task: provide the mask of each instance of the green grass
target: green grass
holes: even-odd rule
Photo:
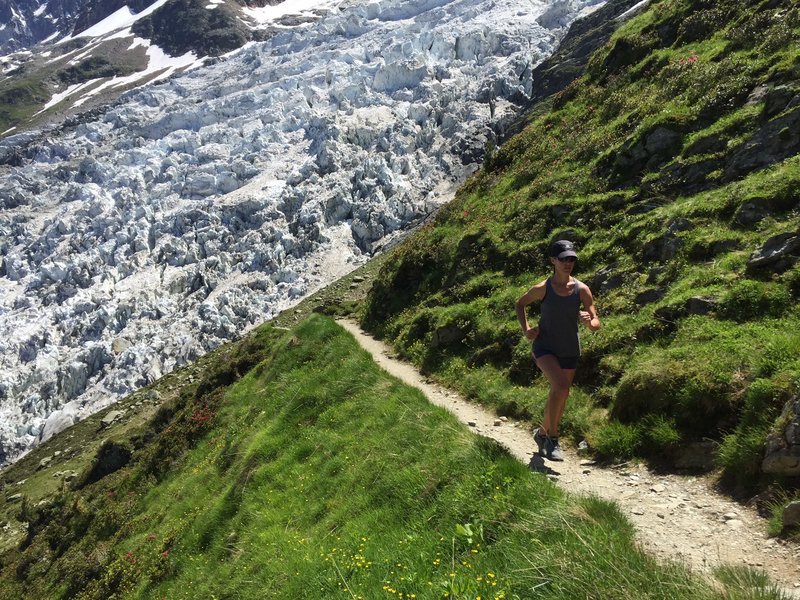
[[[464,598],[528,598],[540,595],[557,598],[723,598],[720,588],[676,565],[662,565],[638,549],[632,527],[614,505],[596,498],[568,496],[541,474],[532,472],[492,441],[470,433],[451,413],[430,405],[420,393],[382,372],[348,334],[326,317],[313,316],[291,331],[264,328],[244,347],[228,352],[229,361],[179,393],[183,400],[156,413],[143,437],[134,436],[135,458],[128,466],[76,491],[65,489],[42,504],[22,503],[19,517],[27,519],[29,534],[16,550],[0,554],[0,598]],[[252,365],[240,378],[229,374]],[[153,464],[154,454],[168,464]]]
[[[662,452],[677,441],[710,438],[721,443],[724,470],[733,473],[747,472],[752,484],[768,484],[752,466],[755,448],[767,429],[747,425],[745,400],[756,380],[786,378],[793,393],[798,392],[792,310],[800,294],[800,270],[789,262],[758,271],[746,267],[752,253],[774,234],[798,231],[800,220],[795,191],[800,183],[798,147],[784,151],[764,144],[778,124],[790,122],[794,111],[777,104],[781,85],[796,89],[800,51],[791,40],[800,36],[800,9],[787,4],[780,19],[769,2],[654,1],[645,12],[624,24],[590,60],[586,74],[526,117],[527,128],[494,150],[490,159],[431,223],[391,254],[361,311],[361,324],[386,340],[430,374],[489,407],[537,421],[546,391],[514,318],[514,301],[531,285],[547,276],[546,247],[556,237],[570,237],[579,247],[578,279],[592,283],[604,330],[583,336],[584,354],[564,420],[567,435],[595,439],[597,452],[622,457]],[[761,397],[755,410],[774,418],[774,406]],[[734,450],[727,439],[734,431],[750,450]],[[706,301],[705,314],[690,314],[693,297]],[[666,418],[656,429],[641,419]],[[750,38],[755,22],[765,32]],[[737,460],[748,461],[747,469],[737,470]],[[763,87],[767,96],[750,95]]]

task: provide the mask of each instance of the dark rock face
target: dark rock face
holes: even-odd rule
[[[734,215],[734,220],[737,225],[746,227],[759,222],[773,213],[773,208],[769,199],[753,199],[742,204]]]
[[[749,173],[769,166],[796,154],[800,151],[800,106],[796,106],[776,117],[759,129],[728,158],[723,177],[724,182],[737,180]]]
[[[800,396],[796,396],[787,402],[781,415],[778,420],[779,429],[768,436],[766,444],[765,456],[762,463],[762,470],[766,473],[788,476],[800,476]]]
[[[631,141],[625,146],[608,161],[603,162],[603,167],[610,169],[614,181],[621,182],[640,175],[646,171],[651,171],[666,163],[670,159],[680,150],[683,134],[670,128],[659,125],[644,133],[637,139]]]
[[[6,28],[0,31],[0,55],[30,47],[55,34],[65,36],[82,32],[126,6],[134,13],[138,13],[152,5],[153,0],[21,0],[0,0],[0,24],[8,24]],[[188,50],[198,50],[200,55],[214,55],[239,47],[251,38],[249,30],[240,23],[232,10],[222,6],[213,11],[205,8],[205,2],[172,0],[160,9],[163,17],[161,21],[171,32],[170,39],[195,38],[193,45],[184,43],[185,48],[177,54],[182,54]],[[279,4],[282,0],[238,0],[239,5],[253,7],[273,6]]]
[[[636,4],[638,0],[610,0],[601,8],[586,17],[576,21],[571,27],[554,54],[538,65],[534,70],[534,80],[538,82],[530,101],[534,103],[564,89],[568,84],[581,75],[590,55],[608,40],[619,24],[618,17]]]
[[[752,254],[747,264],[746,270],[748,274],[753,274],[766,269],[770,269],[774,272],[782,272],[791,267],[800,257],[800,234],[793,232],[788,232],[773,236],[766,241],[763,246]]]
[[[150,39],[172,56],[178,56],[193,50],[198,56],[216,56],[240,47],[252,38],[250,31],[238,18],[232,10],[222,5],[214,10],[207,10],[204,0],[171,0],[150,15],[137,21],[132,28],[133,32],[142,37]]]
[[[642,254],[642,258],[644,262],[658,261],[664,263],[675,257],[680,249],[684,244],[683,240],[675,235],[672,231],[667,231],[666,233],[648,242],[644,247]]]
[[[32,46],[55,33],[65,35],[85,29],[127,4],[134,10],[134,5],[149,6],[149,0],[95,0],[88,3],[81,0],[7,0],[0,0],[0,22],[9,26],[0,32],[0,55]],[[47,5],[44,10],[39,10],[43,5]]]
[[[607,42],[620,24],[619,17],[638,3],[638,0],[609,0],[599,9],[587,16],[574,22],[560,43],[557,51],[532,70],[532,78],[535,83],[530,98],[524,100],[528,107],[548,97],[564,90],[573,81],[582,75],[592,53]],[[501,142],[521,130],[525,124],[525,119],[519,120],[504,126],[502,131],[497,131]],[[251,2],[260,0],[238,0],[242,2]]]
[[[255,7],[260,8],[266,6],[277,6],[283,2],[283,0],[236,0],[239,5],[250,7]]]
[[[621,287],[625,281],[623,274],[615,272],[619,265],[615,263],[601,269],[590,278],[589,285],[595,294],[601,294]]]
[[[800,526],[800,501],[793,501],[785,506],[782,515],[783,527],[787,528]]]

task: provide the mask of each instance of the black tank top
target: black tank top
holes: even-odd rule
[[[564,296],[557,294],[551,284],[549,277],[546,282],[546,289],[544,299],[542,300],[539,324],[539,333],[533,344],[533,351],[546,350],[560,357],[579,357],[581,353],[578,331],[578,316],[580,305],[580,298],[579,291],[582,283],[573,278],[574,283],[571,294]]]

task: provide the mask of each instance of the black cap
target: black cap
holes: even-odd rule
[[[577,255],[572,242],[568,240],[558,240],[551,245],[549,251],[549,256],[562,259],[568,257],[575,257],[577,260]]]

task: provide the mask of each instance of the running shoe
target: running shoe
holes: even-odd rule
[[[565,457],[563,452],[560,447],[558,437],[551,437],[547,439],[548,444],[547,453],[547,458],[554,461],[563,461]]]
[[[537,428],[536,432],[534,433],[533,438],[538,448],[538,455],[545,457],[545,448],[547,441],[547,437],[541,433],[541,429]]]

